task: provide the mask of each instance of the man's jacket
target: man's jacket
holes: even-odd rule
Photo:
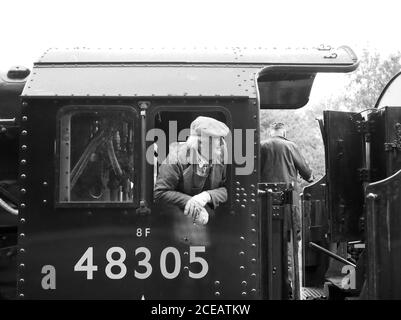
[[[226,166],[222,164],[213,164],[209,176],[208,187],[204,188],[207,178],[197,174],[197,164],[191,164],[195,161],[191,161],[191,152],[186,143],[180,143],[174,151],[170,149],[170,153],[160,166],[158,175],[154,189],[154,198],[156,202],[161,201],[170,204],[176,205],[184,209],[187,202],[192,196],[204,191],[208,191],[211,196],[212,203],[209,205],[215,209],[218,205],[227,201],[227,190],[225,186],[226,172]]]
[[[297,180],[297,173],[298,171],[302,178],[308,181],[311,177],[312,172],[295,143],[284,138],[279,136],[275,137],[272,137],[261,143],[261,182],[277,182],[292,183],[296,184]]]

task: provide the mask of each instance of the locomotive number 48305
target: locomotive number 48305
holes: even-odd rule
[[[107,250],[106,254],[107,264],[105,268],[105,273],[108,278],[113,279],[121,279],[125,277],[127,273],[127,266],[125,265],[126,253],[124,249],[120,247],[112,247]],[[165,247],[160,254],[160,270],[162,275],[167,279],[174,279],[180,274],[181,268],[181,256],[178,250],[174,247]],[[201,265],[201,270],[196,273],[189,271],[189,277],[195,279],[201,279],[207,275],[209,267],[207,261],[196,254],[205,252],[205,246],[191,246],[189,249],[189,265],[197,263]],[[92,280],[94,276],[94,272],[98,271],[98,266],[93,264],[93,247],[89,247],[74,266],[74,271],[79,271],[86,272],[86,280]],[[138,266],[142,268],[141,272],[134,270],[134,276],[138,279],[147,279],[152,273],[153,269],[150,263],[151,253],[149,249],[145,247],[138,247],[135,251],[135,256],[141,255],[142,259],[138,261]],[[174,259],[173,270],[167,270],[166,261],[170,254]]]

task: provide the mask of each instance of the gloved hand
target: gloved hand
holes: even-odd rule
[[[211,201],[211,197],[209,193],[206,191],[204,191],[192,197],[195,200],[199,202],[202,206],[202,207],[206,207],[204,206]]]
[[[203,225],[207,224],[209,218],[209,214],[205,208],[203,207],[200,211],[196,216],[194,219],[194,223],[198,224]]]
[[[191,197],[187,202],[184,209],[184,215],[188,215],[194,218],[199,214],[202,208],[204,208],[200,202],[194,197]]]

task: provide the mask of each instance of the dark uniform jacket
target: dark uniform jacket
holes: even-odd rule
[[[170,204],[176,205],[184,209],[187,202],[192,196],[198,194],[203,191],[207,191],[211,196],[211,207],[215,209],[218,205],[227,201],[227,190],[225,186],[226,172],[226,166],[222,164],[212,164],[210,170],[210,174],[204,177],[197,174],[197,164],[190,164],[195,162],[190,160],[191,153],[186,143],[180,143],[175,151],[171,151],[165,161],[160,165],[159,172],[154,189],[154,198],[156,202],[161,201]]]
[[[311,177],[312,172],[305,160],[299,151],[297,145],[293,142],[288,140],[283,137],[276,136],[268,139],[261,143],[261,182],[280,182],[289,183],[293,182],[296,186],[297,178],[297,170],[302,178],[308,181]]]

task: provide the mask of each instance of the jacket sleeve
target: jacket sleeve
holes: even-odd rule
[[[184,209],[187,202],[191,197],[191,196],[178,191],[176,191],[182,174],[182,169],[179,163],[162,163],[159,168],[159,174],[156,181],[154,189],[154,198],[155,202],[162,202],[179,206],[182,209]]]
[[[228,196],[227,196],[226,179],[226,166],[225,164],[222,173],[222,179],[220,183],[218,188],[209,190],[207,190],[211,197],[211,204],[210,204],[213,209],[217,208],[221,203],[225,203],[227,200]]]
[[[293,152],[293,158],[295,166],[302,178],[307,181],[310,180],[310,179],[312,175],[312,171],[304,158],[298,149],[296,145],[294,145]]]

